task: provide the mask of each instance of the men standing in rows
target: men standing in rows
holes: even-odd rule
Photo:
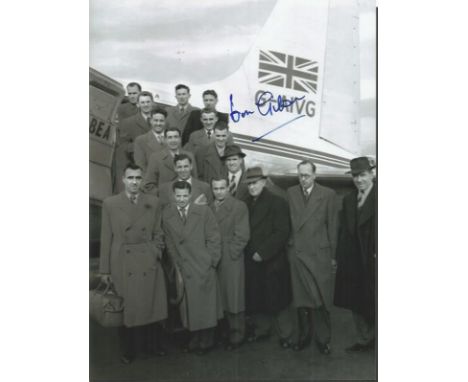
[[[336,266],[335,256],[338,228],[337,204],[335,191],[315,183],[316,167],[312,161],[304,160],[297,165],[299,184],[288,189],[287,194],[290,210],[292,230],[288,251],[291,270],[291,279],[293,295],[293,302],[298,314],[298,329],[297,338],[292,350],[298,351],[308,346],[313,336],[319,351],[323,354],[330,354],[331,327],[329,309],[332,304],[333,286],[333,280],[332,275]]]
[[[182,138],[182,145],[184,146],[189,140],[191,135],[194,131],[201,130],[204,126],[201,119],[201,114],[200,110],[195,110],[190,113]],[[216,113],[219,120],[228,124],[229,121],[227,113],[219,113],[215,111],[218,100],[217,93],[213,90],[205,90],[202,95],[204,105],[204,109],[216,112]]]
[[[279,337],[281,348],[287,348],[290,344],[289,340],[292,333],[292,321],[288,307],[291,301],[289,266],[286,254],[286,247],[290,231],[288,206],[286,200],[274,194],[265,187],[267,179],[260,167],[254,167],[247,170],[246,177],[249,193],[246,203],[249,211],[250,239],[245,249],[246,291],[246,312],[249,316],[247,342],[253,342],[267,338],[271,335],[272,330],[276,331]]]
[[[167,127],[174,127],[178,128],[181,132],[182,136],[189,117],[192,111],[197,110],[189,102],[190,96],[190,91],[189,87],[183,84],[178,84],[175,88],[175,97],[177,101],[177,105],[167,108],[168,113],[167,118]]]
[[[195,153],[195,157],[197,165],[197,169],[199,178],[207,183],[211,182],[212,178],[227,177],[227,169],[224,163],[220,158],[224,156],[229,132],[227,124],[221,122],[217,122],[213,130],[213,141],[209,144],[198,148]]]
[[[134,151],[134,140],[140,135],[147,133],[150,129],[149,119],[150,117],[150,113],[153,107],[153,97],[151,93],[142,90],[137,97],[137,104],[139,112],[119,122],[116,147],[115,156],[115,168],[116,174],[122,173],[127,163],[134,163],[134,159],[133,155]],[[117,190],[121,191],[120,183],[115,185]]]
[[[164,141],[164,130],[166,125],[165,121],[166,121],[167,112],[163,109],[158,107],[151,110],[149,123],[150,121],[151,130],[145,134],[136,137],[134,145],[134,160],[137,165],[142,168],[145,173],[149,159],[152,153],[159,152],[163,150],[165,146]]]
[[[195,178],[198,175],[193,154],[180,148],[180,131],[176,128],[169,128],[164,131],[166,148],[160,152],[153,153],[150,157],[143,182],[143,190],[150,193],[157,194],[159,185],[174,180],[177,176],[174,167],[174,159],[176,155],[183,154],[190,156],[192,163],[192,174]]]
[[[136,114],[138,112],[137,101],[138,94],[141,92],[141,85],[135,82],[131,82],[126,86],[127,92],[127,102],[121,104],[118,108],[117,113],[119,122],[131,116]]]
[[[346,352],[361,352],[374,349],[375,343],[375,307],[376,297],[375,293],[376,283],[375,277],[376,271],[376,227],[377,215],[376,211],[377,193],[373,170],[374,166],[367,157],[359,157],[350,161],[351,172],[356,190],[345,196],[341,213],[340,228],[337,250],[337,267],[334,302],[337,306],[351,310],[358,336],[358,342],[347,348]]]
[[[246,154],[242,152],[241,148],[236,145],[227,145],[225,150],[224,155],[221,159],[223,160],[228,171],[228,187],[230,194],[237,198],[237,199],[245,201],[249,194],[247,186],[245,182],[244,158]]]
[[[221,259],[217,271],[221,294],[222,305],[227,322],[226,345],[226,350],[233,350],[242,344],[245,334],[245,280],[244,249],[249,239],[249,222],[248,211],[245,203],[232,197],[229,192],[227,178],[213,178],[211,183],[214,199],[210,206],[213,211],[221,233]]]
[[[100,249],[100,272],[104,281],[114,285],[118,294],[123,297],[125,306],[124,313],[124,327],[120,328],[120,335],[123,363],[130,363],[137,354],[139,340],[144,342],[145,351],[159,355],[165,355],[165,351],[160,347],[160,336],[161,328],[156,323],[167,319],[167,300],[164,273],[161,267],[160,262],[164,245],[161,227],[161,217],[158,199],[153,196],[140,193],[139,188],[142,178],[142,171],[138,166],[131,164],[126,167],[122,179],[124,186],[124,192],[105,199],[103,204]]]
[[[217,320],[222,317],[222,310],[216,272],[216,268],[221,256],[221,242],[219,230],[216,220],[209,206],[195,204],[191,200],[191,185],[185,181],[177,181],[172,184],[175,202],[163,209],[162,220],[168,254],[174,265],[180,271],[185,287],[185,294],[180,304],[180,310],[182,323],[190,332],[191,338],[185,350],[194,351],[201,355],[209,351],[214,345],[214,329],[217,324]]]
[[[193,166],[191,157],[186,154],[179,154],[174,157],[175,172],[177,173],[176,181],[187,181],[191,186],[191,198],[195,204],[208,204],[212,202],[213,198],[209,184],[195,178],[192,175]],[[164,207],[169,204],[175,202],[172,187],[173,181],[162,183],[159,189],[159,195],[161,206]]]

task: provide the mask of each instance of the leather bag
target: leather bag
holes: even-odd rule
[[[114,285],[111,283],[107,284],[100,282],[96,289],[90,291],[90,317],[92,318],[103,327],[118,327],[123,326],[124,314],[123,316],[124,306],[124,302],[122,297],[117,295]]]

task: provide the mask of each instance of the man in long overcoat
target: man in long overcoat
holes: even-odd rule
[[[232,350],[237,347],[243,342],[245,334],[245,278],[244,249],[249,239],[250,234],[248,210],[245,203],[232,197],[228,189],[227,178],[214,178],[211,183],[215,201],[209,205],[213,211],[221,233],[222,253],[221,260],[218,267],[218,278],[220,286],[222,303],[227,323],[227,333],[228,342],[226,346],[226,350]]]
[[[156,343],[145,342],[148,349],[162,356],[164,352],[160,347],[159,339],[160,329],[151,324],[167,319],[167,301],[164,274],[160,263],[163,245],[160,210],[158,200],[155,196],[145,195],[139,192],[142,175],[141,169],[130,163],[124,172],[123,181],[125,189],[122,193],[108,198],[104,200],[102,212],[102,223],[100,257],[100,271],[105,281],[113,283],[117,292],[124,300],[124,326],[120,331],[122,350],[122,362],[127,363],[131,362],[137,353],[137,343],[138,337],[144,337],[147,341],[152,339],[153,335],[157,335]]]
[[[367,157],[359,157],[350,161],[351,172],[356,190],[345,196],[341,213],[340,230],[337,251],[337,267],[334,302],[337,306],[351,310],[358,336],[358,342],[346,349],[349,352],[359,352],[374,349],[375,331],[375,303],[376,297],[375,293],[376,255],[376,224],[377,216],[376,209],[377,195],[377,186],[374,180],[373,166]]]
[[[331,327],[329,309],[332,304],[333,290],[333,281],[332,276],[335,264],[335,256],[338,228],[337,204],[335,191],[315,183],[316,165],[307,159],[297,164],[299,184],[288,189],[287,194],[290,210],[292,230],[288,251],[291,270],[291,277],[294,305],[297,309],[298,315],[298,337],[292,350],[301,350],[310,343],[313,328],[315,340],[320,352],[324,354],[330,354]]]
[[[260,167],[254,167],[247,170],[246,176],[249,192],[249,196],[246,201],[249,211],[250,239],[245,249],[246,293],[246,313],[250,317],[247,342],[252,342],[269,337],[273,328],[278,332],[281,347],[287,347],[292,330],[292,324],[289,310],[287,309],[291,301],[289,266],[286,253],[286,248],[290,231],[289,216],[289,209],[286,200],[274,194],[265,187],[266,179]]]
[[[163,209],[162,220],[168,254],[180,273],[183,279],[185,294],[180,305],[181,321],[191,334],[191,339],[185,351],[195,351],[199,354],[204,354],[214,346],[214,329],[217,324],[217,320],[222,317],[222,309],[216,272],[216,268],[221,257],[221,242],[219,230],[214,216],[210,208],[205,205],[199,205],[190,202],[191,185],[184,181],[176,181],[173,185],[175,203]]]

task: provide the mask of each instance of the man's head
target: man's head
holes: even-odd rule
[[[174,151],[180,148],[181,140],[181,135],[180,130],[175,127],[170,127],[164,131],[164,135],[166,144],[170,150]]]
[[[146,91],[143,91],[138,94],[137,99],[137,105],[142,112],[146,114],[150,113],[153,107],[153,96],[150,92]]]
[[[205,90],[202,95],[203,102],[205,108],[211,110],[215,110],[217,105],[218,99],[217,93],[213,90]]]
[[[167,116],[167,114],[166,110],[157,107],[157,108],[152,109],[150,115],[151,116],[150,121],[151,126],[153,130],[154,131],[159,134],[163,132],[165,125],[165,120]]]
[[[179,154],[174,157],[174,167],[175,171],[180,179],[184,180],[188,180],[191,176],[191,172],[193,167],[192,162],[192,160],[189,155],[185,154]]]
[[[375,166],[371,163],[367,157],[359,157],[353,159],[350,161],[351,173],[353,178],[353,182],[359,191],[363,191],[367,189],[371,186],[374,179],[374,174],[372,170]]]
[[[190,91],[189,87],[183,84],[177,84],[175,88],[175,97],[179,106],[186,106],[190,97]]]
[[[307,189],[308,189],[313,186],[316,176],[316,167],[314,163],[312,161],[308,160],[303,160],[297,165],[298,175],[299,181],[302,188]]]
[[[237,173],[241,169],[243,162],[243,158],[246,156],[238,145],[227,145],[222,159],[224,161],[227,168],[230,173]]]
[[[213,178],[211,181],[211,185],[213,194],[215,199],[216,200],[220,202],[224,201],[224,200],[229,193],[228,184],[228,180],[225,178]]]
[[[262,167],[253,167],[246,170],[246,174],[245,183],[247,183],[248,190],[250,195],[255,198],[259,196],[262,192],[264,187],[266,186],[266,182],[267,178],[263,173]]]
[[[205,108],[201,110],[201,117],[200,117],[203,127],[208,130],[212,130],[217,121],[218,121],[217,112],[213,110]]]
[[[218,121],[215,125],[214,128],[214,133],[215,143],[218,148],[225,148],[228,137],[228,127],[226,123]]]
[[[137,102],[138,95],[141,91],[142,89],[140,84],[136,82],[129,82],[131,83],[127,84],[127,92],[128,98],[130,103],[135,105]]]
[[[138,166],[132,163],[131,163],[126,166],[122,179],[124,184],[126,193],[133,194],[138,194],[139,190],[142,180],[142,173],[143,175],[142,169]]]
[[[185,181],[177,181],[175,182],[174,182],[172,187],[176,204],[179,208],[185,208],[188,204],[190,200],[191,194],[191,184]]]

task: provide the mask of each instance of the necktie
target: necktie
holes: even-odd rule
[[[230,182],[229,188],[229,192],[233,195],[235,194],[236,187],[235,176],[236,175],[232,175]]]
[[[130,200],[132,204],[137,204],[137,199],[136,195],[132,194],[130,196]]]
[[[183,114],[184,112],[184,107],[180,107],[180,113]]]
[[[182,220],[184,225],[186,224],[187,218],[186,211],[186,207],[180,209],[181,215]]]
[[[212,132],[211,130],[207,130],[208,141],[209,139],[210,141]]]
[[[361,208],[364,203],[364,191],[360,190],[358,194],[358,208]]]
[[[309,200],[308,199],[309,194],[307,189],[305,188],[303,188],[303,193],[305,200]]]

